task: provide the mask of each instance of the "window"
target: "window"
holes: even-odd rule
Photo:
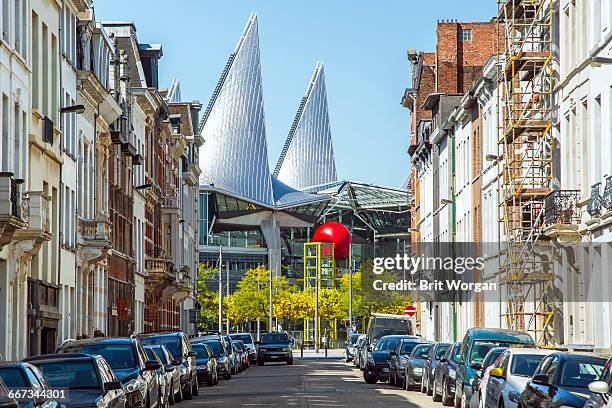
[[[40,108],[39,97],[40,99],[39,80],[39,47],[38,24],[38,15],[34,12],[32,12],[32,25],[31,29],[32,45],[32,91],[32,106],[35,110]]]
[[[14,143],[12,151],[13,163],[12,170],[16,178],[21,178],[21,170],[20,172],[21,165],[20,161],[21,157],[21,140],[20,117],[20,108],[19,104],[15,104],[14,115]]]
[[[461,40],[464,41],[471,41],[472,39],[472,30],[470,29],[462,29],[461,32]]]
[[[9,105],[9,101],[8,96],[3,94],[1,99],[2,103],[1,108],[2,115],[1,116],[1,139],[2,143],[0,147],[1,151],[1,159],[0,168],[4,171],[8,171],[9,167]]]
[[[43,70],[42,74],[42,112],[45,116],[49,116],[49,68],[50,64],[49,55],[49,45],[48,30],[47,26],[43,22],[42,27],[42,62],[41,66]],[[34,62],[33,65],[37,65]]]
[[[2,36],[1,38],[6,41],[9,41],[9,0],[2,0],[2,10],[1,8],[2,14],[2,24],[1,28],[2,32]]]

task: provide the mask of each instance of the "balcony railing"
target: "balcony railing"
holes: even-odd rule
[[[602,204],[602,198],[600,194],[600,187],[601,183],[595,183],[591,188],[591,195],[588,202],[587,208],[587,212],[593,217],[599,215],[601,210]]]
[[[550,193],[545,200],[545,224],[548,226],[555,224],[575,225],[580,223],[580,213],[577,206],[580,196],[580,192],[576,190],[557,190]]]
[[[23,218],[28,221],[28,229],[33,230],[40,230],[46,233],[50,233],[50,225],[49,198],[42,192],[31,191],[22,196],[21,209]]]
[[[86,240],[111,241],[111,225],[108,221],[104,220],[94,219],[79,219],[79,234]]]
[[[612,175],[607,177],[606,182],[606,183],[602,197],[602,205],[608,210],[612,210]]]

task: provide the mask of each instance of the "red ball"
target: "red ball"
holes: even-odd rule
[[[314,234],[313,239],[314,242],[324,242],[333,243],[334,251],[334,258],[337,260],[345,259],[349,256],[352,239],[350,232],[345,226],[337,222],[328,222],[318,227]]]

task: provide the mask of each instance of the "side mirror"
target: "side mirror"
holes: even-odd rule
[[[197,352],[191,351],[189,352],[188,353],[188,357],[197,357]]]
[[[445,356],[442,356],[439,360],[440,363],[444,363],[448,361],[447,360]]]
[[[371,352],[372,351],[372,347],[370,346],[368,346],[367,349],[368,352]]]
[[[262,343],[259,341],[255,341],[254,344],[258,346],[259,345]]]
[[[499,378],[503,378],[503,372],[501,368],[497,367],[490,370],[489,375],[492,377]]]
[[[454,357],[454,361],[458,363],[459,364],[463,364],[464,362],[463,356],[459,354]]]
[[[546,385],[550,384],[548,382],[548,376],[545,374],[537,374],[536,376],[535,374],[531,381],[536,384]]]
[[[397,353],[395,351],[391,351],[390,354],[392,356],[397,356]]]
[[[470,365],[471,368],[475,370],[481,370],[482,368],[481,364],[475,363],[474,363]]]
[[[144,371],[153,371],[161,368],[162,364],[158,361],[153,360],[149,360],[145,362],[145,367]]]
[[[177,366],[181,364],[181,362],[177,361],[179,360],[173,359],[171,363],[173,366]]]
[[[610,388],[609,384],[604,381],[594,381],[589,384],[588,387],[590,391],[596,394],[606,394],[609,392]]]
[[[104,384],[104,388],[105,392],[108,392],[114,390],[120,390],[122,389],[122,385],[121,382],[117,381],[111,381],[113,382],[108,382]]]
[[[176,367],[171,364],[167,364],[165,367],[165,370],[168,372],[173,372],[175,368]]]

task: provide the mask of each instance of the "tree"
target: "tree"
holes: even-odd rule
[[[213,290],[207,285],[207,281],[211,280],[218,269],[213,268],[208,264],[201,263],[198,267],[197,292],[197,298],[200,309],[200,317],[204,320],[200,324],[201,329],[212,325],[218,315],[218,291]]]

